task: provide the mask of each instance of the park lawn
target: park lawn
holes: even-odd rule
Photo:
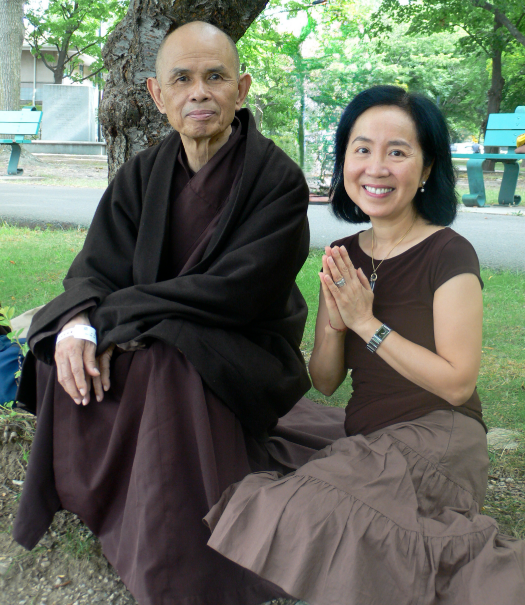
[[[4,223],[0,228],[0,304],[4,306],[15,307],[16,313],[20,314],[30,309],[44,304],[62,292],[62,281],[65,273],[82,246],[86,235],[86,229],[53,231],[14,227]]]

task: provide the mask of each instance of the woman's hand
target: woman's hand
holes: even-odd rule
[[[328,255],[332,253],[330,247],[325,248],[326,253],[322,258],[323,271],[319,275],[321,283],[321,288],[328,315],[330,327],[337,331],[346,331],[346,326],[342,318],[333,295],[332,294],[328,285],[325,281],[324,277],[327,276],[331,277],[331,272],[328,265]]]
[[[336,306],[340,317],[346,326],[359,334],[362,328],[374,318],[372,309],[373,305],[374,295],[370,287],[368,280],[361,269],[355,269],[344,246],[340,247],[335,246],[331,249],[326,247],[327,254],[323,257],[323,273],[321,277],[323,288],[323,294],[327,290]],[[340,287],[334,284],[343,278],[346,283]],[[327,304],[332,324],[332,316],[336,314],[328,305],[328,300]],[[325,293],[325,301],[327,296]]]

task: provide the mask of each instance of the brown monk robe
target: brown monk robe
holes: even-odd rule
[[[226,559],[206,546],[210,533],[201,520],[228,485],[259,469],[287,472],[304,463],[312,453],[342,436],[344,410],[322,411],[301,402],[266,439],[255,438],[209,386],[185,354],[195,354],[182,342],[179,349],[158,337],[143,341],[149,348],[113,354],[111,387],[102,401],[77,407],[57,382],[55,367],[37,362],[37,394],[39,422],[14,534],[16,539],[29,548],[35,545],[58,507],[76,512],[100,539],[105,554],[141,605],[256,605],[285,594],[281,589]],[[193,176],[180,145],[173,169],[163,161],[162,151],[156,163],[173,176],[170,188],[169,220],[158,270],[158,281],[176,284],[179,277],[195,271],[216,236],[239,188],[246,162],[257,158],[246,158],[246,143],[254,118],[237,120],[230,139],[198,173]],[[84,285],[85,293],[73,300],[78,304],[58,321],[41,320],[31,343],[37,353],[69,317],[89,305],[104,306],[102,301],[85,300],[91,291]],[[115,252],[105,262],[118,262]],[[230,381],[227,385],[233,390],[237,387]]]

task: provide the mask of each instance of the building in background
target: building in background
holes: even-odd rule
[[[42,86],[45,84],[54,84],[54,77],[53,72],[46,67],[42,60],[33,56],[29,44],[25,42],[22,48],[21,71],[20,95],[21,105],[41,105],[42,101]],[[89,76],[91,73],[90,66],[94,61],[93,57],[83,56],[83,60],[74,73],[82,77]],[[57,49],[50,45],[42,48],[51,55],[57,56]],[[64,78],[63,85],[75,85],[75,83],[69,78]],[[84,86],[88,85],[93,86],[91,79],[87,79],[82,82]],[[70,54],[74,54],[74,49]]]

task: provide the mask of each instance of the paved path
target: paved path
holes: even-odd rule
[[[0,218],[25,224],[52,223],[86,226],[90,223],[103,190],[99,189],[52,187],[0,182]],[[510,268],[525,271],[525,216],[517,216],[518,212],[525,214],[525,205],[508,208],[497,208],[473,209],[460,212],[453,228],[472,242],[483,265],[499,268]],[[334,218],[326,205],[310,205],[309,212],[312,247],[322,247],[334,240],[356,232],[367,225],[349,225]]]
[[[41,223],[58,223],[72,225],[88,226],[90,223],[104,189],[63,187],[51,187],[39,185],[7,183],[0,181],[0,218],[30,225]]]

